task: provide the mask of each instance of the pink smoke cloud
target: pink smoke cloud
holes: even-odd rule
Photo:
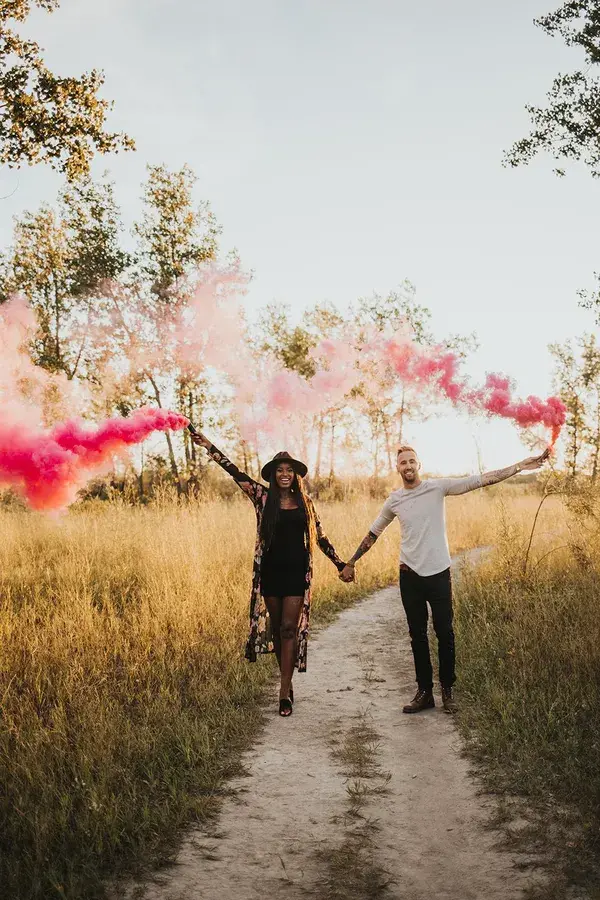
[[[77,414],[82,413],[87,397],[86,390],[77,381],[69,381],[64,373],[51,373],[33,363],[29,351],[29,343],[33,340],[37,325],[35,314],[23,295],[13,295],[8,301],[0,305],[0,400],[3,419],[15,421],[30,421],[34,419],[44,422],[57,421],[68,409]]]
[[[393,371],[398,381],[445,398],[469,411],[509,419],[522,428],[540,424],[551,430],[553,446],[567,415],[559,397],[515,399],[509,378],[491,373],[481,387],[473,387],[461,373],[459,357],[445,348],[419,346],[405,329],[392,335],[371,330],[347,328],[339,338],[323,340],[311,353],[317,372],[310,380],[288,369],[272,357],[255,357],[248,346],[241,299],[249,280],[235,260],[228,267],[208,266],[168,304],[127,303],[129,289],[121,285],[106,286],[107,320],[94,323],[87,331],[97,346],[110,346],[115,328],[123,335],[114,374],[108,365],[104,375],[118,389],[120,380],[149,369],[158,374],[178,366],[182,372],[200,373],[209,366],[228,381],[242,437],[258,448],[264,439],[293,448],[304,444],[311,418],[346,401],[351,391],[377,369]],[[142,409],[125,419],[110,419],[89,432],[71,416],[82,411],[75,382],[48,373],[33,363],[26,349],[35,329],[35,317],[22,297],[0,307],[0,483],[13,485],[35,509],[58,509],[70,502],[88,478],[109,466],[112,454],[145,439],[153,431],[177,430],[186,426],[186,417],[156,409]],[[61,395],[61,409],[69,409],[69,421],[43,434],[32,431],[31,422],[45,421],[38,398],[47,393]]]
[[[551,431],[550,447],[554,447],[566,418],[566,407],[558,397],[552,396],[545,401],[531,394],[524,400],[514,398],[512,384],[507,376],[495,373],[488,374],[484,386],[472,389],[466,379],[460,375],[460,361],[455,354],[443,347],[425,348],[417,344],[403,335],[372,344],[369,349],[370,353],[378,352],[382,360],[388,362],[403,382],[417,386],[430,387],[456,405],[461,405],[473,414],[479,412],[512,420],[519,427],[542,425]]]
[[[257,445],[262,437],[274,438],[283,434],[299,439],[302,417],[313,416],[342,402],[363,378],[369,378],[369,369],[391,367],[400,382],[444,398],[471,413],[506,418],[522,428],[541,425],[551,430],[550,447],[554,446],[566,419],[566,408],[558,397],[549,397],[546,401],[533,395],[523,399],[515,398],[509,377],[498,374],[489,374],[483,386],[475,387],[461,373],[461,362],[456,354],[441,346],[427,347],[417,344],[405,328],[391,336],[364,329],[362,336],[347,329],[342,337],[322,341],[311,354],[318,370],[310,381],[273,360],[256,362],[247,351],[239,351],[233,378],[235,403],[243,437]]]
[[[233,389],[234,404],[242,438],[257,447],[265,438],[272,442],[277,439],[288,448],[299,448],[306,443],[306,430],[310,425],[311,418],[341,403],[348,392],[355,386],[360,375],[357,366],[358,358],[351,341],[345,342],[328,340],[322,342],[313,350],[311,355],[316,364],[317,371],[310,380],[294,371],[287,369],[277,360],[270,357],[254,358],[247,348],[239,347],[234,367],[221,363],[228,372]]]
[[[243,309],[241,299],[247,290],[249,276],[241,270],[240,263],[237,258],[225,267],[214,264],[200,271],[182,293],[172,333],[179,361],[192,370],[209,366],[232,375],[240,371],[240,354],[245,342]]]
[[[189,420],[180,414],[157,408],[140,408],[126,418],[110,418],[94,429],[87,429],[81,421],[73,420],[57,426],[47,433],[41,433],[33,428],[0,420],[0,484],[14,488],[35,510],[56,510],[64,507],[74,500],[77,492],[91,476],[104,470],[114,453],[145,440],[153,431],[181,430],[187,426]]]
[[[359,374],[359,365],[360,357],[356,347],[356,338],[348,328],[343,337],[336,339],[326,339],[320,342],[311,355],[317,366],[316,372],[310,382],[311,390],[318,397],[324,398],[321,408],[334,407],[356,386]]]

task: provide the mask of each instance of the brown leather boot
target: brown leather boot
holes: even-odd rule
[[[403,707],[403,713],[416,713],[426,709],[435,707],[435,702],[432,690],[425,690],[419,689],[411,702]]]
[[[453,695],[452,687],[448,688],[442,686],[442,699],[444,711],[449,714],[455,714],[458,710],[458,705]]]

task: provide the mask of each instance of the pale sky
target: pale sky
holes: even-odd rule
[[[551,392],[551,362],[546,345],[595,329],[592,314],[578,308],[576,290],[593,284],[593,272],[600,269],[597,214],[600,186],[581,166],[562,180],[553,175],[549,157],[514,171],[501,167],[502,151],[529,131],[525,103],[542,104],[553,75],[579,65],[581,56],[533,26],[532,19],[559,6],[557,0],[471,0],[412,2],[401,0],[211,0],[65,0],[52,16],[36,11],[29,30],[46,49],[46,59],[56,71],[70,75],[94,67],[106,70],[105,96],[116,100],[110,127],[127,130],[137,141],[137,153],[98,159],[96,173],[109,169],[127,223],[136,217],[147,162],[177,168],[187,162],[199,176],[198,197],[208,199],[224,228],[222,246],[236,247],[255,277],[248,301],[251,311],[272,300],[288,301],[297,311],[316,301],[330,300],[342,308],[366,293],[390,291],[406,277],[417,285],[417,300],[431,309],[436,334],[476,331],[481,347],[466,369],[477,380],[488,370],[502,370],[516,379],[522,395]],[[488,469],[528,455],[511,423],[477,424],[448,412],[410,431],[428,468],[442,472],[465,471],[476,466],[475,435]],[[46,168],[0,173],[1,202],[1,243],[10,241],[12,215],[54,199],[61,181]]]

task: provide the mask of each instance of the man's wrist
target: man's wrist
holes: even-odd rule
[[[350,561],[346,563],[346,566],[355,567],[355,562],[351,561]]]

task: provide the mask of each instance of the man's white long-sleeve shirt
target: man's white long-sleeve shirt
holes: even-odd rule
[[[459,478],[425,479],[417,487],[411,489],[401,488],[393,492],[386,501],[379,516],[368,530],[378,537],[396,516],[399,520],[401,528],[401,543],[400,562],[405,564],[419,575],[428,576],[444,571],[451,563],[446,530],[445,509],[445,496],[465,493],[482,487],[481,475]]]

